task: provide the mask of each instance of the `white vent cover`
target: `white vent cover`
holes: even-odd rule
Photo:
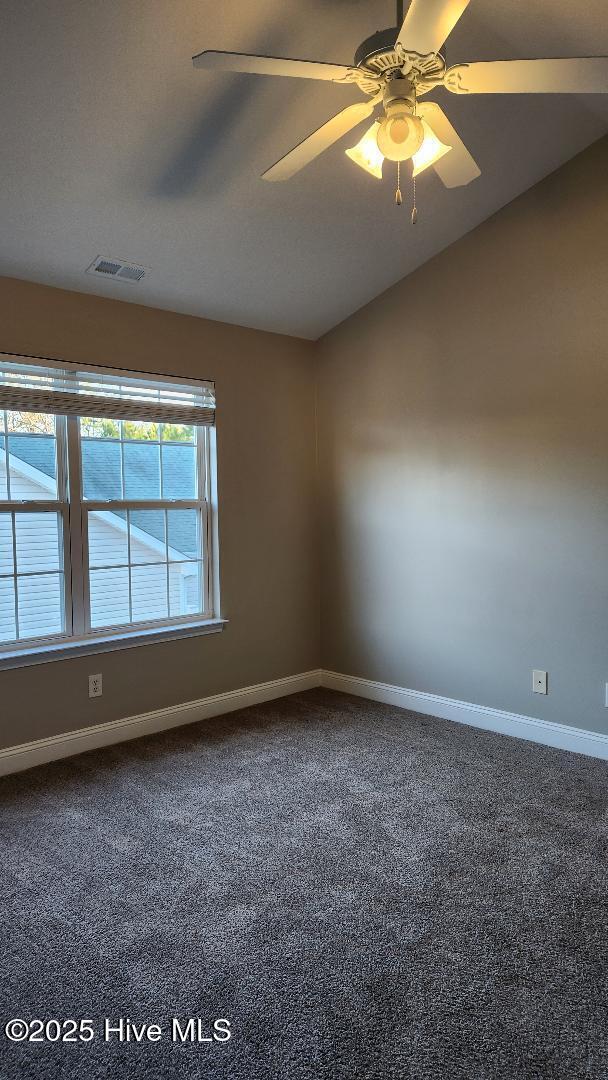
[[[124,262],[121,260],[113,259],[102,256],[98,256],[90,265],[85,272],[98,276],[132,283],[136,283],[142,280],[147,272],[147,268],[137,264]]]

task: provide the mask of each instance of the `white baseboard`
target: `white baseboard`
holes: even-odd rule
[[[0,776],[22,771],[31,767],[91,750],[158,732],[310,689],[320,685],[322,672],[316,670],[236,690],[122,719],[85,728],[0,750]]]
[[[18,772],[40,764],[191,723],[320,686],[425,714],[518,738],[603,759],[608,761],[608,736],[590,731],[383,683],[324,670],[311,671],[248,687],[19,745],[0,750],[0,776]]]
[[[323,670],[321,674],[321,685],[327,688],[389,704],[413,711],[557,748],[608,760],[608,736],[603,734],[483,706],[374,681]]]

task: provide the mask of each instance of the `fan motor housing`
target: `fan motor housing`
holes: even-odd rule
[[[415,82],[419,92],[426,93],[442,80],[446,67],[444,56],[438,53],[421,54],[407,50],[397,39],[400,31],[398,27],[390,27],[376,32],[361,43],[355,53],[354,64],[363,71],[371,73],[372,78],[381,79],[386,83],[405,76]],[[371,88],[363,87],[369,93],[374,93],[373,84]]]
[[[410,111],[414,108],[415,102],[415,89],[413,84],[407,77],[395,76],[386,85],[383,92],[383,102],[386,115],[399,111],[405,106],[406,111]]]
[[[379,58],[384,54],[394,53],[395,43],[398,36],[398,26],[390,26],[385,30],[378,30],[362,42],[354,55],[354,63],[356,68],[364,65],[374,71],[374,58]],[[398,70],[398,64],[394,65]]]

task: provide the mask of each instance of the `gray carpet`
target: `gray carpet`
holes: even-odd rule
[[[2,780],[2,1026],[10,1017],[91,1019],[97,1034],[91,1043],[11,1044],[0,1034],[0,1075],[4,1078],[266,1080],[445,1080],[599,1080],[608,1076],[607,765],[321,689]],[[233,1036],[227,1043],[171,1043],[172,1018],[202,1017],[204,1036],[215,1018],[230,1018]],[[104,1017],[160,1024],[162,1041],[142,1044],[103,1040]]]

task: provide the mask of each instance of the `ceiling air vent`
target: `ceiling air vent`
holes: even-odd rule
[[[99,255],[87,269],[86,272],[92,274],[133,283],[141,281],[146,274],[147,269],[143,266],[107,258]]]

